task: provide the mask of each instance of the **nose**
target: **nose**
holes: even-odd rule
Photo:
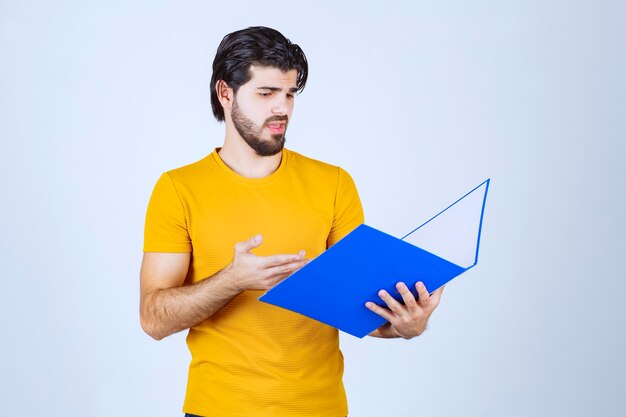
[[[275,115],[287,115],[289,111],[290,107],[290,103],[288,101],[287,97],[278,97],[274,103],[273,107],[272,108],[272,113]]]

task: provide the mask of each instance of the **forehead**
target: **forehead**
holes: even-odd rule
[[[296,88],[297,84],[297,70],[293,69],[285,72],[275,67],[261,67],[252,65],[250,68],[250,73],[252,76],[250,80],[247,84],[254,88],[263,87],[271,87]]]

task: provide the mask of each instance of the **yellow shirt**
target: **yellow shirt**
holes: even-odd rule
[[[144,246],[145,252],[192,252],[186,284],[195,283],[213,275],[232,261],[235,244],[259,233],[263,235],[263,244],[252,252],[261,256],[294,253],[304,248],[309,259],[320,254],[363,222],[363,212],[355,185],[346,171],[285,149],[278,170],[264,178],[252,179],[238,175],[221,160],[216,150],[199,162],[164,173],[155,186],[147,211]],[[330,417],[347,415],[347,403],[342,381],[343,357],[339,349],[337,330],[301,315],[257,300],[263,291],[247,291],[238,295],[214,315],[189,330],[187,344],[192,356],[183,412],[209,417],[287,416]]]

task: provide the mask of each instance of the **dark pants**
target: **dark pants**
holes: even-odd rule
[[[185,417],[201,417],[203,416],[198,416],[193,414],[189,414],[187,413],[186,412]]]

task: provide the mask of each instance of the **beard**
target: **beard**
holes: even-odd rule
[[[287,125],[285,125],[285,132],[281,134],[270,134],[270,139],[265,141],[262,137],[264,128],[271,122],[278,121],[288,121],[288,116],[273,116],[267,119],[259,129],[253,121],[246,117],[240,110],[235,97],[232,108],[231,115],[234,126],[240,135],[251,148],[260,156],[272,156],[282,151],[286,139],[285,135]]]

